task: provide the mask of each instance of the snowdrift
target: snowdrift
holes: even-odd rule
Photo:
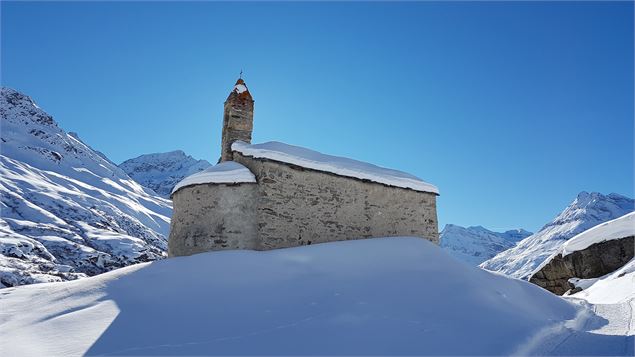
[[[47,283],[0,290],[0,335],[2,354],[7,356],[104,354],[117,355],[281,355],[287,354],[338,355],[501,355],[534,353],[544,338],[580,325],[581,316],[587,316],[589,309],[556,296],[527,282],[482,270],[457,261],[431,242],[417,238],[382,238],[331,243],[262,252],[248,251],[221,251],[134,265],[90,278],[60,283]]]

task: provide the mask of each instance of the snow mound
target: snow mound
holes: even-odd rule
[[[460,260],[472,265],[477,265],[501,252],[514,246],[520,240],[532,234],[522,229],[510,230],[502,233],[498,232],[494,232],[480,226],[468,227],[467,228],[451,224],[447,224],[440,234],[440,246],[451,255]]]
[[[239,152],[243,155],[283,162],[315,170],[332,173],[339,175],[377,182],[382,184],[438,194],[438,188],[412,175],[402,172],[347,158],[323,154],[309,149],[273,141],[260,144],[248,144],[241,141],[232,143],[232,150]]]
[[[610,240],[619,239],[631,236],[635,236],[635,212],[632,212],[621,217],[601,224],[583,232],[572,238],[563,244],[561,252],[563,256],[573,253],[573,252],[583,250],[594,244]]]
[[[458,263],[434,244],[419,238],[381,238],[330,243],[261,252],[253,251],[221,251],[140,264],[86,279],[54,284],[42,284],[6,289],[0,297],[4,318],[0,320],[0,340],[12,342],[2,346],[4,354],[13,356],[54,355],[277,355],[510,355],[530,341],[540,341],[543,330],[552,329],[564,333],[569,330],[564,326],[586,309],[528,283]]]
[[[574,201],[551,222],[546,225],[534,234],[522,240],[514,247],[498,254],[494,257],[484,262],[480,266],[485,269],[502,273],[519,278],[528,279],[540,264],[557,252],[565,241],[599,224],[622,216],[634,210],[634,203],[633,199],[614,193],[607,195],[596,193],[581,192]]]
[[[197,160],[179,150],[171,152],[148,154],[127,160],[118,166],[142,186],[150,188],[162,196],[168,198],[176,184],[188,176],[212,166],[207,160]]]
[[[237,183],[255,183],[256,181],[255,177],[251,171],[241,164],[231,161],[226,161],[210,167],[202,171],[189,176],[184,179],[177,184],[172,191],[173,193],[184,187],[198,184],[217,183],[224,183],[228,184]]]

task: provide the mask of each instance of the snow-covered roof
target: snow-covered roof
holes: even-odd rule
[[[260,144],[248,144],[241,141],[237,141],[232,144],[232,150],[247,156],[272,160],[291,164],[307,168],[339,175],[377,182],[382,184],[438,194],[439,192],[437,187],[422,180],[415,176],[402,172],[347,158],[323,154],[309,149],[277,142],[268,142]]]
[[[233,90],[239,94],[244,92],[248,90],[244,84],[236,84]]]
[[[585,249],[594,244],[610,240],[618,239],[635,235],[635,212],[632,212],[616,219],[600,224],[577,235],[563,244],[561,252],[563,256]]]
[[[184,187],[198,184],[217,183],[255,183],[256,181],[255,177],[249,169],[239,163],[231,161],[226,161],[186,177],[177,184],[171,192],[174,193]]]

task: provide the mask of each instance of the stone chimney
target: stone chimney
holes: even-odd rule
[[[233,142],[238,140],[251,143],[253,124],[253,119],[254,101],[243,79],[239,78],[224,104],[224,111],[221,155],[220,162],[233,160],[231,146]]]

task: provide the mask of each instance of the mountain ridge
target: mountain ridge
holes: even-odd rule
[[[495,232],[480,226],[463,227],[455,224],[447,224],[440,234],[440,246],[451,255],[456,258],[472,265],[477,265],[503,251],[512,247],[520,240],[532,234],[524,229],[516,229],[503,232]]]
[[[164,197],[169,198],[173,188],[179,181],[188,176],[212,166],[208,161],[195,159],[181,150],[169,151],[171,152],[146,154],[126,160],[117,166],[123,170],[132,178],[140,184],[153,190],[158,194]]]
[[[76,133],[67,133],[28,96],[10,88],[2,87],[0,91],[0,209],[0,287],[42,282],[71,280],[100,273],[139,262],[164,258],[171,213],[171,201],[158,196],[153,191],[138,184],[104,155],[83,142]]]

